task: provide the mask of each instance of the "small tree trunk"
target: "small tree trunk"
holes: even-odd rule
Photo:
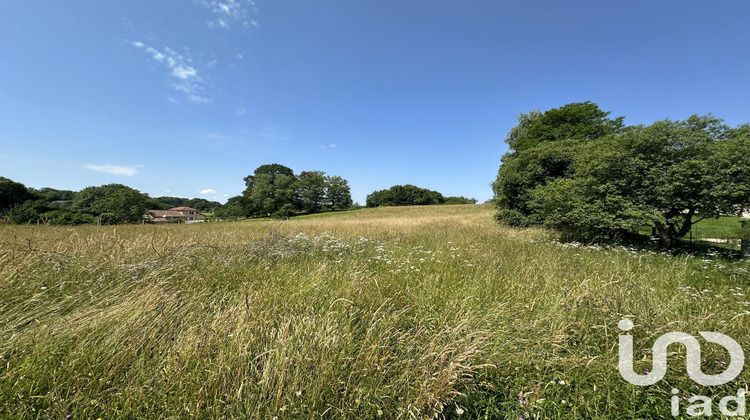
[[[750,239],[746,238],[741,240],[741,256],[742,258],[746,258],[750,256]]]

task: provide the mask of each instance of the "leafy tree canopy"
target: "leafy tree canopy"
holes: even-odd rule
[[[39,198],[34,192],[30,190],[23,184],[4,177],[0,177],[0,210],[4,209],[8,209],[16,205],[29,200],[33,200]]]
[[[572,103],[559,108],[552,109],[545,112],[533,111],[527,114],[523,114],[518,117],[519,124],[508,133],[505,141],[515,151],[522,151],[536,146],[544,142],[571,140],[594,140],[610,134],[620,133],[624,127],[624,116],[612,119],[608,118],[610,112],[603,111],[594,103],[588,102]]]
[[[540,224],[564,230],[580,236],[609,236],[637,232],[640,227],[649,226],[670,245],[690,231],[691,225],[702,219],[736,213],[750,204],[750,128],[743,126],[732,129],[715,117],[694,115],[683,121],[663,120],[647,126],[637,126],[623,129],[618,122],[611,131],[596,131],[584,125],[581,133],[571,133],[570,137],[525,144],[523,148],[513,150],[504,157],[494,187],[499,221],[513,225]],[[547,132],[564,132],[569,126],[563,122],[564,128],[548,127]],[[602,135],[592,139],[592,131]],[[526,121],[519,120],[519,125],[529,125]],[[519,132],[527,129],[516,127]]]
[[[242,205],[245,210],[245,214],[249,216],[288,216],[299,213],[316,213],[322,211],[333,211],[351,208],[352,199],[347,181],[338,176],[328,176],[322,171],[303,171],[299,175],[295,175],[292,169],[279,164],[269,164],[258,167],[253,174],[245,177],[246,188],[242,196]]]
[[[603,111],[591,101],[571,104],[544,112],[534,111],[519,116],[517,126],[510,130],[505,140],[510,146],[509,152],[503,156],[497,179],[493,184],[496,200],[500,207],[499,219],[514,225],[526,225],[540,223],[539,217],[529,208],[530,192],[537,187],[545,185],[555,179],[570,177],[571,169],[578,145],[620,133],[624,130],[623,117],[609,119],[609,112]]]
[[[135,223],[141,220],[147,209],[148,196],[134,189],[121,184],[109,184],[97,187],[88,187],[76,194],[73,200],[73,208],[83,213],[99,216],[105,213],[111,213],[114,217],[117,223]]]
[[[152,199],[153,201],[149,204],[154,209],[166,210],[167,209],[177,207],[191,207],[203,212],[208,212],[213,211],[222,206],[222,204],[218,202],[209,200],[202,198],[189,198],[161,196]]]
[[[446,199],[441,193],[431,190],[418,187],[410,184],[404,185],[397,185],[385,190],[375,191],[367,196],[366,201],[367,207],[390,206],[425,205],[440,204],[445,203]]]
[[[476,204],[477,202],[478,201],[474,198],[468,198],[461,196],[449,196],[451,197],[446,197],[445,205],[446,204]]]

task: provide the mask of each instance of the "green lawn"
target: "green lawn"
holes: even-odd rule
[[[708,239],[724,239],[733,240],[740,239],[742,236],[740,220],[750,220],[737,217],[731,217],[725,216],[717,219],[705,219],[693,225],[692,230],[692,235],[689,233],[682,239],[687,240],[691,239],[696,242],[706,241]],[[734,241],[725,244],[712,242],[713,244],[734,249],[739,249],[739,244]],[[644,227],[640,229],[640,233],[646,235],[651,234],[651,227]]]
[[[721,217],[718,219],[704,219],[693,226],[693,238],[699,240],[705,238],[738,239],[741,237],[741,226],[740,221],[745,220],[750,221],[750,219],[744,219],[737,217]],[[688,234],[685,238],[689,238]]]

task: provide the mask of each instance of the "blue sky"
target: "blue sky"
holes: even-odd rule
[[[348,179],[354,200],[363,203],[368,192],[408,183],[450,194],[487,200],[505,147],[503,140],[520,113],[590,100],[632,125],[711,112],[733,126],[750,121],[750,2],[733,0],[703,1],[517,1],[193,0],[30,0],[0,2],[0,174],[30,186],[78,190],[88,186],[119,182],[156,196],[169,195],[223,200],[244,190],[243,178],[264,163],[282,163],[296,171],[319,170]]]

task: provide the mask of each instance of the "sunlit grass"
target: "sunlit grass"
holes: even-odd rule
[[[641,389],[627,384],[617,374],[617,322],[626,316],[636,322],[637,361],[646,356],[655,337],[667,331],[721,331],[748,347],[748,263],[708,258],[678,257],[624,248],[600,248],[556,243],[547,231],[510,229],[494,223],[492,207],[468,205],[365,209],[323,217],[188,225],[96,227],[0,226],[0,418],[168,418],[425,418],[429,417],[548,418],[639,418],[668,414],[671,386],[693,393],[731,393],[731,388],[693,391],[688,379],[674,368],[664,384]],[[724,357],[720,349],[705,349],[707,361]],[[733,387],[744,386],[744,374]],[[637,362],[645,370],[648,359]]]
[[[693,226],[693,237],[699,239],[709,238],[732,239],[742,238],[742,228],[740,221],[746,221],[750,222],[750,219],[745,219],[738,217],[721,217],[717,219],[704,219]]]

